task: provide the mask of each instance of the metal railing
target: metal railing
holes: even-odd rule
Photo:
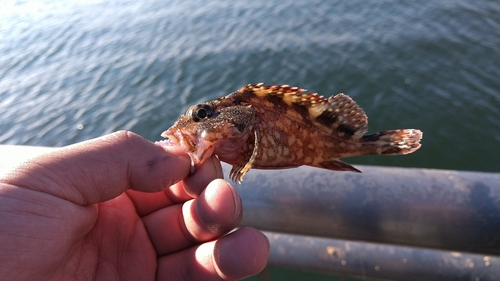
[[[270,264],[332,273],[398,280],[500,280],[500,174],[441,170],[356,166],[364,173],[335,172],[307,167],[276,171],[252,170],[247,174],[243,183],[237,187],[243,201],[244,211],[242,225],[255,227],[266,231],[272,246]]]

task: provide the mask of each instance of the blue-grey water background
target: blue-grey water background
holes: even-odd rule
[[[225,95],[248,83],[289,84],[328,96],[342,91],[354,98],[369,116],[370,132],[400,128],[418,128],[424,131],[423,146],[417,153],[403,157],[369,156],[345,160],[351,163],[378,165],[500,172],[500,2],[484,0],[396,1],[365,0],[343,1],[203,1],[57,0],[3,1],[0,5],[0,144],[64,146],[123,129],[133,131],[154,142],[189,105]]]
[[[190,105],[225,95],[248,83],[288,84],[308,89],[326,96],[343,92],[353,97],[369,116],[370,132],[400,128],[417,128],[424,131],[423,146],[417,153],[403,157],[369,156],[345,160],[351,163],[379,165],[500,172],[500,2],[487,0],[393,1],[388,0],[300,1],[257,0],[253,1],[217,1],[45,0],[5,1],[0,2],[0,144],[64,146],[123,129],[133,131],[153,141]],[[329,280],[332,278],[270,270],[265,275],[284,280]]]

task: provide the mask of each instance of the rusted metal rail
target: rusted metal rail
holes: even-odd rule
[[[251,226],[267,231],[272,247],[270,263],[275,265],[341,274],[398,280],[500,280],[500,174],[441,170],[357,166],[363,173],[334,172],[307,167],[277,171],[251,170],[243,183],[237,187],[243,200],[244,214],[242,225]]]

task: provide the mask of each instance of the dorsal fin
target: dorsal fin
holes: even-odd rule
[[[259,83],[254,85],[249,84],[238,90],[238,92],[252,91],[256,95],[261,97],[270,96],[275,96],[280,98],[289,105],[293,104],[297,104],[301,106],[310,107],[321,103],[325,103],[328,101],[316,93],[311,93],[301,94],[307,90],[296,87],[291,87],[288,85],[273,85],[267,86]]]
[[[268,96],[275,96],[280,98],[289,105],[296,104],[307,109],[311,119],[329,128],[336,130],[341,137],[345,136],[348,137],[360,138],[368,131],[368,124],[367,117],[363,110],[347,95],[340,94],[326,98],[315,93],[302,93],[307,90],[296,87],[291,87],[288,85],[276,85],[266,86],[260,83],[254,85],[249,84],[237,91],[239,92],[252,91],[255,95],[263,97]]]
[[[337,130],[342,134],[356,138],[362,137],[368,131],[368,119],[362,108],[357,105],[350,97],[344,94],[338,94],[327,99],[328,102],[317,106],[313,109],[316,120],[321,123]]]

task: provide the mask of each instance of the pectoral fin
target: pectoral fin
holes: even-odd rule
[[[245,163],[240,163],[233,165],[233,166],[230,172],[230,178],[235,182],[240,183],[242,180],[245,174],[251,169],[254,162],[259,153],[260,135],[258,131],[259,130],[254,129],[254,145],[252,153],[250,156],[249,160]]]

